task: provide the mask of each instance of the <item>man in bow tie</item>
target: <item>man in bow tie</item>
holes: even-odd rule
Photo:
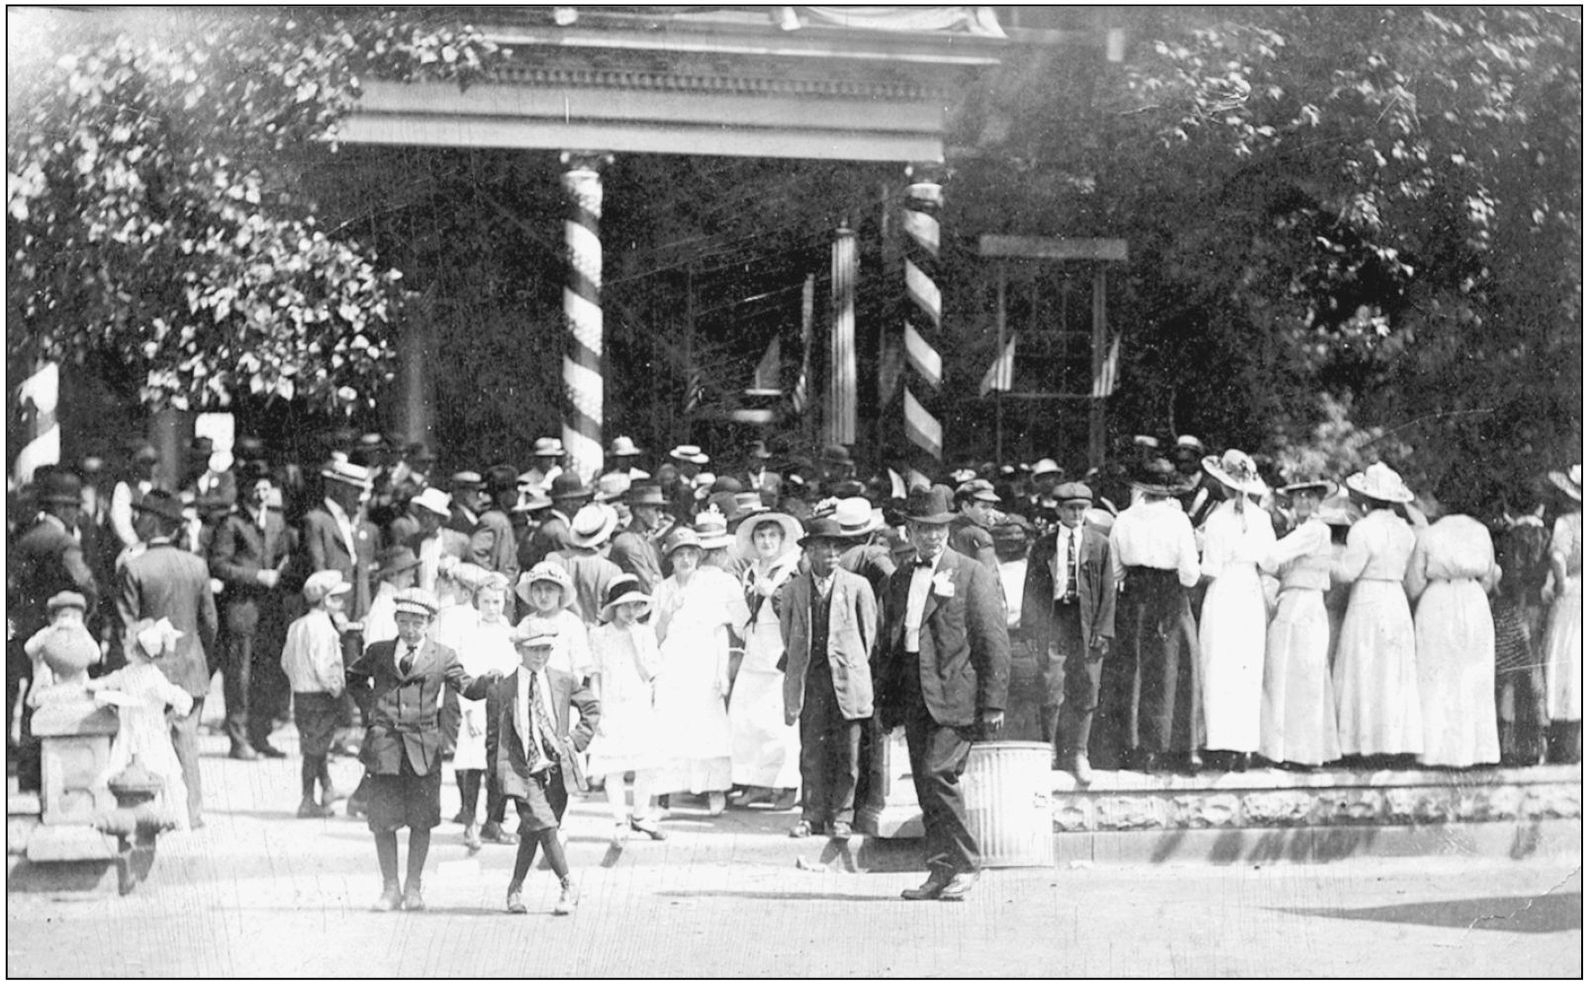
[[[1005,613],[995,574],[975,561],[948,549],[948,525],[955,517],[946,488],[914,491],[907,500],[908,533],[916,552],[913,562],[897,570],[885,585],[876,673],[876,690],[883,729],[905,725],[911,767],[925,828],[925,850],[931,875],[922,886],[902,892],[909,900],[963,900],[972,888],[979,872],[979,852],[965,816],[959,782],[973,740],[994,738],[1002,726],[1008,683],[1010,653]]]

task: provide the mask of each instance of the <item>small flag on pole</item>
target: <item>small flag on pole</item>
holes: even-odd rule
[[[781,394],[780,385],[781,351],[779,333],[771,341],[764,355],[755,368],[752,385],[746,392],[750,395],[777,395]]]
[[[1006,346],[986,372],[981,382],[980,391],[982,396],[992,391],[1007,392],[1013,389],[1014,364],[1017,338],[1017,333],[1008,339]]]
[[[811,274],[806,277],[803,287],[801,299],[801,353],[799,369],[791,397],[791,401],[794,412],[801,414],[807,408],[809,396],[810,353],[813,331],[815,276]]]
[[[1105,398],[1111,396],[1117,388],[1119,359],[1122,333],[1115,333],[1109,351],[1100,368],[1093,387],[1092,398]]]

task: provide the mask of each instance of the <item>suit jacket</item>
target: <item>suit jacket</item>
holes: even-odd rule
[[[438,715],[442,691],[446,686],[464,694],[473,682],[451,648],[423,637],[408,676],[400,674],[401,641],[395,638],[373,643],[345,670],[350,692],[364,711],[368,725],[359,757],[368,771],[378,774],[398,774],[406,758],[414,772],[423,776],[439,766],[440,733]]]
[[[478,524],[479,514],[475,512],[469,512],[457,503],[450,501],[450,517],[444,522],[443,526],[461,533],[470,536]]]
[[[881,646],[877,649],[876,695],[883,725],[887,730],[904,721],[914,702],[921,699],[934,720],[944,726],[968,726],[974,724],[978,710],[1004,710],[1007,697],[1010,655],[1005,609],[994,572],[949,548],[943,551],[932,578],[951,587],[951,595],[940,595],[932,585],[920,626],[918,664],[920,697],[908,691],[911,675],[910,656],[904,648],[905,618],[914,564],[899,568],[888,581],[882,605]]]
[[[301,545],[310,562],[309,572],[331,569],[339,570],[354,588],[348,614],[351,619],[362,620],[369,608],[372,597],[371,576],[379,543],[379,533],[374,525],[361,518],[354,518],[355,556],[351,557],[336,520],[322,505],[306,513],[302,524]]]
[[[214,651],[218,622],[217,612],[210,586],[210,572],[203,559],[168,542],[157,542],[124,558],[120,571],[119,613],[125,627],[138,620],[167,618],[180,634],[173,653],[164,655],[154,663],[170,682],[200,700],[208,693],[211,674],[207,656]]]
[[[637,576],[643,593],[651,593],[663,579],[659,551],[649,532],[642,529],[635,523],[616,536],[611,546],[609,559],[623,570]]]
[[[224,517],[209,545],[209,568],[212,575],[224,584],[221,600],[226,629],[233,634],[252,635],[256,630],[262,605],[280,602],[287,595],[284,589],[267,589],[257,581],[258,572],[269,569],[282,570],[292,555],[295,541],[293,532],[285,523],[279,510],[267,509],[265,529],[261,529],[249,513],[236,512]]]
[[[529,568],[570,547],[570,529],[568,519],[556,511],[551,511],[548,517],[541,522],[528,540],[526,556],[520,560]]]
[[[497,710],[497,728],[488,730],[489,736],[498,738],[491,759],[504,796],[525,798],[529,789],[530,767],[526,757],[527,741],[517,721],[518,700],[516,674],[501,678],[485,677],[476,680],[461,693],[468,699],[489,699],[489,707]],[[550,667],[544,670],[550,689],[556,736],[554,740],[560,752],[559,762],[568,793],[587,788],[577,753],[586,749],[594,734],[600,713],[598,698],[587,686],[578,684],[572,675],[559,669]],[[579,711],[579,720],[572,726],[570,713],[573,707]]]
[[[1109,640],[1113,637],[1116,606],[1116,592],[1113,580],[1108,541],[1101,533],[1082,524],[1080,544],[1077,554],[1076,588],[1078,593],[1082,638],[1088,646],[1093,634]],[[1041,654],[1045,655],[1049,646],[1060,638],[1062,631],[1058,625],[1054,602],[1056,588],[1062,577],[1057,570],[1057,533],[1055,529],[1033,543],[1027,559],[1021,613],[1021,628],[1036,642]]]
[[[779,501],[782,485],[780,474],[774,469],[766,468],[759,476],[756,481],[753,474],[745,471],[740,478],[746,490],[759,493],[764,506],[774,508]]]
[[[7,561],[7,586],[8,616],[16,624],[18,640],[25,640],[49,622],[46,606],[49,598],[59,592],[70,590],[82,592],[92,612],[98,595],[98,588],[79,541],[55,520],[42,517],[10,545]]]
[[[829,620],[826,629],[826,651],[837,702],[844,719],[867,719],[873,714],[874,693],[870,664],[878,628],[878,617],[874,594],[866,578],[838,568],[833,574],[830,590]],[[777,603],[785,651],[777,666],[784,671],[783,691],[787,724],[797,722],[805,699],[805,684],[812,653],[814,586],[812,572],[801,571],[781,588]]]
[[[509,517],[504,511],[495,508],[483,512],[470,538],[470,559],[474,564],[493,572],[499,572],[514,582],[520,572],[514,530]]]

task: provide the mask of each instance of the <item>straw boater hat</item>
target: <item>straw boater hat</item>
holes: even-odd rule
[[[750,560],[758,557],[753,541],[753,536],[758,528],[767,524],[777,524],[783,534],[783,549],[787,549],[796,544],[803,534],[804,529],[802,524],[797,518],[782,512],[761,510],[738,526],[734,536],[739,554]]]
[[[707,551],[730,546],[736,539],[728,533],[725,516],[717,510],[709,510],[696,515],[693,527],[702,548]]]
[[[1192,452],[1199,455],[1205,452],[1205,446],[1199,439],[1194,436],[1187,434],[1178,436],[1175,443],[1176,452]]]
[[[652,597],[641,590],[640,582],[634,574],[623,573],[611,579],[605,589],[604,602],[600,611],[600,621],[607,622],[612,620],[615,607],[628,603],[641,603],[644,607],[644,613],[651,609]]]
[[[1381,462],[1373,464],[1363,471],[1347,478],[1346,483],[1347,488],[1369,499],[1392,503],[1408,503],[1414,499],[1414,495],[1396,471]]]
[[[909,494],[904,509],[904,515],[911,521],[927,524],[948,524],[958,516],[952,509],[950,497],[945,487],[939,486],[926,490],[915,490]]]
[[[1573,500],[1581,503],[1581,463],[1570,466],[1565,472],[1559,471],[1553,471],[1549,473],[1549,480],[1566,495]]]
[[[594,548],[604,543],[612,534],[618,522],[618,513],[606,504],[596,503],[585,505],[577,511],[570,524],[570,541],[573,546],[581,548]]]
[[[530,591],[531,586],[539,581],[557,585],[561,590],[559,609],[564,610],[577,600],[577,590],[568,572],[558,563],[543,560],[522,574],[515,588],[516,595],[530,605],[532,601]]]
[[[1141,466],[1130,479],[1131,486],[1144,492],[1158,495],[1175,496],[1188,492],[1200,482],[1200,477],[1193,475],[1188,477],[1178,472],[1166,458],[1158,457]]]
[[[321,477],[341,483],[358,487],[369,491],[373,485],[371,470],[363,466],[356,465],[344,460],[333,459],[327,462],[320,471]]]
[[[417,587],[403,590],[395,594],[394,599],[395,613],[418,615],[431,619],[437,615],[438,603],[435,596],[429,591]]]
[[[87,611],[87,599],[80,593],[68,590],[57,593],[50,597],[46,605],[47,612],[52,616],[58,610],[64,608],[74,608]]]
[[[692,528],[684,525],[678,525],[667,534],[661,546],[661,556],[668,559],[678,550],[685,547],[690,547],[702,550],[703,546],[696,531]]]
[[[670,459],[702,465],[709,463],[709,456],[703,453],[698,445],[678,445],[669,454]]]
[[[482,486],[483,482],[482,476],[477,472],[470,470],[463,470],[453,474],[450,481],[451,487],[458,488],[478,488]]]
[[[1254,461],[1251,456],[1239,450],[1229,449],[1221,456],[1205,456],[1201,461],[1203,470],[1227,488],[1250,494],[1261,495],[1268,492],[1268,487],[1260,478]]]
[[[1274,493],[1284,499],[1290,499],[1297,493],[1316,490],[1321,499],[1327,499],[1335,494],[1339,489],[1339,484],[1332,480],[1322,479],[1288,484],[1276,489]]]
[[[543,437],[535,440],[532,453],[533,457],[556,457],[563,456],[565,451],[560,439],[549,437]]]
[[[870,534],[885,526],[884,514],[864,497],[847,497],[838,501],[831,515],[835,518],[844,536],[850,538],[859,538]]]
[[[351,592],[353,586],[345,580],[341,572],[334,569],[328,569],[315,572],[306,579],[302,590],[305,600],[311,605],[316,605],[328,596]]]

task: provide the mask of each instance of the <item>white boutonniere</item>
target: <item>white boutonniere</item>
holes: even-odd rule
[[[954,587],[950,573],[944,571],[935,573],[932,578],[932,588],[935,595],[944,598],[951,598],[954,593]]]

